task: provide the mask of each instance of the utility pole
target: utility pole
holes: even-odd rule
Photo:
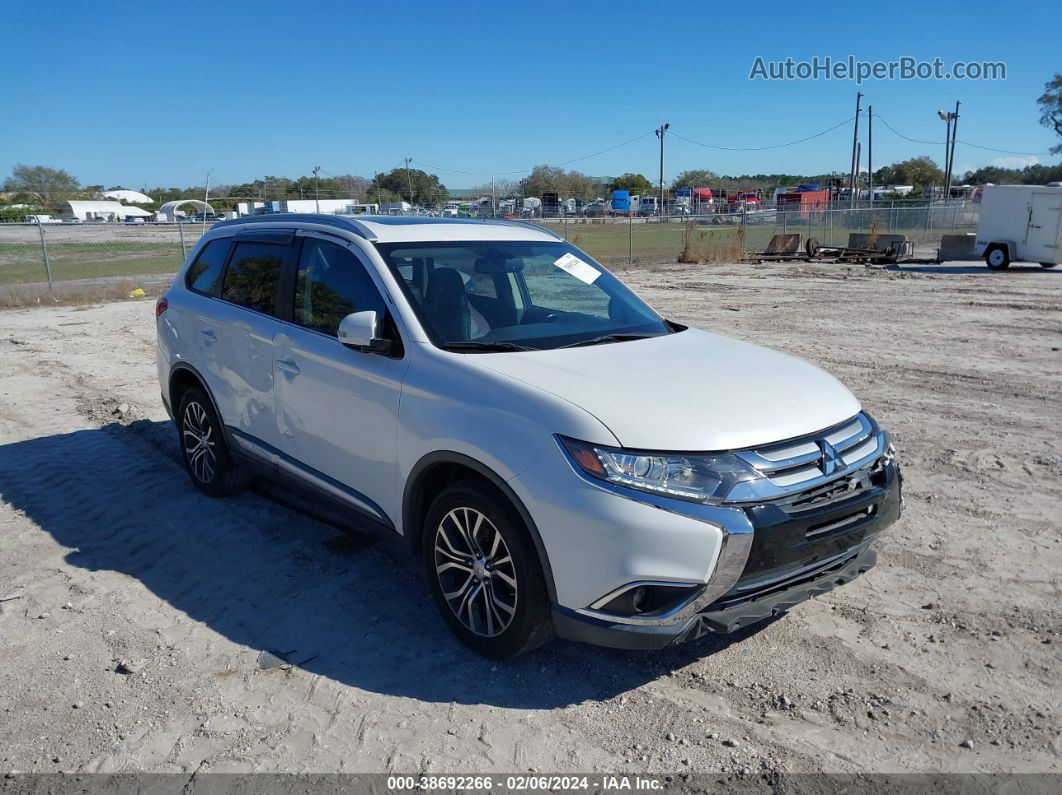
[[[947,186],[947,174],[950,167],[950,148],[951,132],[952,114],[945,113],[946,127],[945,158],[944,189],[944,201],[947,202],[949,192]]]
[[[858,197],[858,177],[859,169],[861,161],[861,142],[857,142],[856,165],[856,182],[853,189]]]
[[[496,192],[495,179],[492,175],[491,181],[492,199],[492,218],[497,218],[497,209]]]
[[[319,165],[314,167],[313,171],[315,183],[315,209],[316,213],[320,214],[319,193],[319,177],[321,169]]]
[[[945,161],[944,166],[943,187],[945,202],[950,192],[948,185],[950,167],[952,128],[953,114],[949,112],[938,111],[938,116],[941,120],[946,122]]]
[[[206,231],[206,221],[207,209],[209,194],[209,189],[211,172],[208,171],[205,182],[204,202],[202,231],[204,235]]]
[[[946,197],[950,202],[950,190],[953,176],[954,164],[955,147],[957,135],[957,128],[960,102],[956,101],[952,122],[950,152],[946,180]]]
[[[411,180],[411,175],[410,168],[411,158],[406,157],[405,160],[407,176],[407,184],[409,191],[410,199],[410,203],[412,207],[414,201],[414,197]]]
[[[855,204],[855,183],[857,175],[856,171],[857,167],[857,148],[861,100],[864,95],[860,92],[857,92],[856,107],[853,135],[850,180],[850,193],[851,207],[854,208]]]
[[[660,160],[659,181],[660,205],[658,209],[661,217],[663,217],[664,209],[664,147],[665,135],[670,126],[669,122],[664,124],[656,130],[656,134],[660,141]]]
[[[870,207],[873,208],[873,202],[874,198],[873,189],[872,148],[872,132],[873,114],[872,105],[868,105],[868,198],[870,202]]]

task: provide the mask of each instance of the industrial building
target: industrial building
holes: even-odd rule
[[[64,220],[92,221],[112,221],[125,220],[129,218],[139,218],[150,219],[155,214],[140,207],[123,205],[120,201],[65,201],[62,213]]]
[[[350,199],[292,199],[288,200],[262,201],[247,200],[238,202],[235,207],[239,216],[281,213],[298,213],[353,214],[374,213],[379,211],[379,204],[360,204]]]
[[[141,192],[125,189],[116,189],[114,190],[106,191],[102,194],[105,198],[127,203],[136,204],[150,204],[154,202],[152,198]]]

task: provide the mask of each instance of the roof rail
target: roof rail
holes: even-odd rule
[[[340,228],[353,232],[364,239],[372,241],[376,239],[375,235],[363,224],[352,217],[311,213],[275,213],[271,214],[243,216],[238,218],[222,221],[214,225],[214,228],[248,224],[267,223],[288,223],[292,222],[309,223]]]
[[[490,223],[494,223],[517,226],[534,229],[552,236],[558,240],[564,240],[564,238],[553,230],[530,221],[510,219],[482,219]]]

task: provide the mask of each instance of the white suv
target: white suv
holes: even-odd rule
[[[486,656],[511,658],[554,636],[613,646],[650,649],[710,632],[728,632],[774,615],[869,570],[876,560],[870,542],[901,513],[900,476],[890,440],[844,386],[825,372],[794,357],[665,320],[586,254],[540,227],[518,222],[399,217],[272,215],[219,223],[203,237],[157,306],[158,368],[163,400],[177,425],[183,458],[193,483],[210,496],[230,495],[256,474],[292,482],[349,514],[352,528],[396,539],[420,556],[441,615],[460,640]]]

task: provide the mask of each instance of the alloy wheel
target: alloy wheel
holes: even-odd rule
[[[498,529],[485,514],[472,508],[460,507],[449,511],[438,525],[435,535],[434,558],[436,572],[444,598],[456,617],[468,630],[482,637],[496,637],[508,628],[516,612],[518,592],[515,566],[508,547]]]
[[[195,401],[190,401],[185,408],[182,424],[182,441],[190,468],[196,479],[203,483],[208,483],[213,479],[217,463],[213,433],[213,426],[203,406]]]

